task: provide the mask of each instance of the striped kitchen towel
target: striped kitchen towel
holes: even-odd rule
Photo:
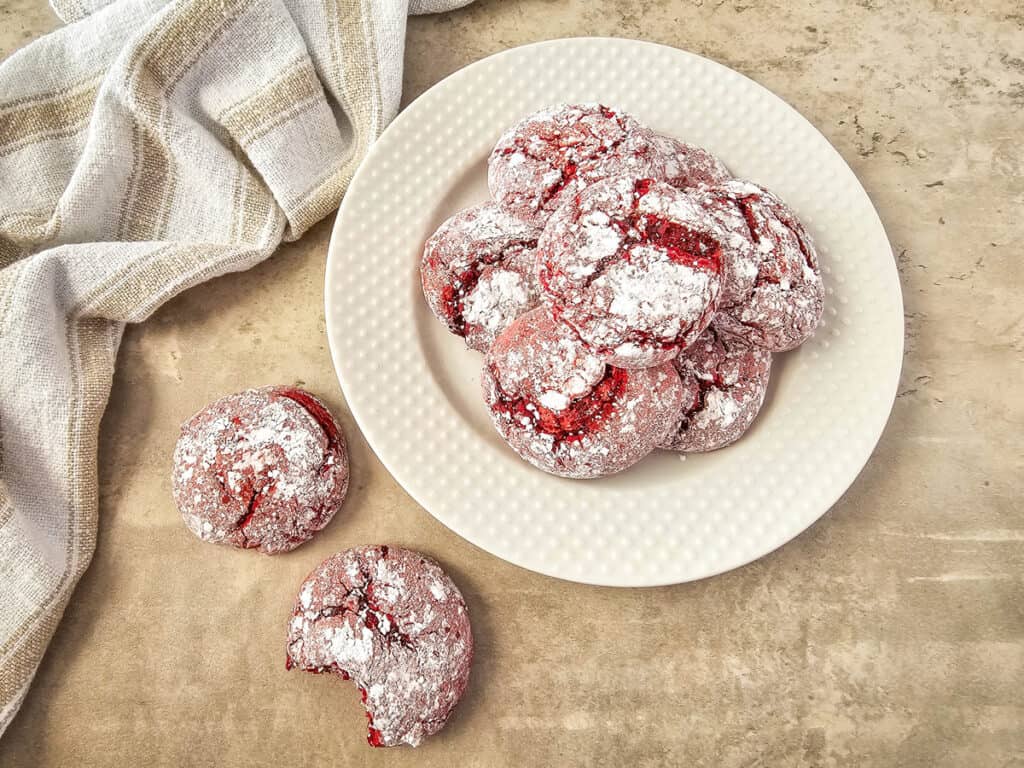
[[[97,437],[124,323],[141,321],[176,293],[219,274],[251,267],[335,209],[359,161],[399,107],[406,14],[449,10],[465,0],[56,0],[53,8],[69,24],[21,50],[0,66],[0,735],[15,715],[71,594],[93,553],[97,523]]]

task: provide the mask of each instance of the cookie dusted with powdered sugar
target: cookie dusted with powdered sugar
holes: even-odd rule
[[[202,409],[184,424],[174,452],[172,479],[174,500],[189,530],[203,540],[275,554],[288,551],[308,540],[331,520],[345,498],[350,477],[346,443],[340,427],[321,401],[304,390],[292,387],[269,387],[244,391],[220,399]]]
[[[288,630],[286,666],[313,672],[329,672],[354,681],[359,689],[369,722],[368,741],[374,747],[405,745],[416,746],[442,728],[467,686],[473,655],[473,638],[465,602],[457,587],[433,560],[410,550],[385,546],[368,546],[345,550],[325,560],[309,575],[300,588]]]
[[[626,176],[616,176],[593,185],[566,202],[550,220],[538,244],[538,273],[543,297],[556,318],[572,327],[583,341],[618,367],[636,369],[669,361],[703,332],[717,308],[721,279],[721,249],[717,225],[689,195],[663,182]]]
[[[661,154],[653,141],[654,134],[628,114],[599,104],[566,105],[562,104],[543,109],[527,117],[507,130],[499,139],[488,160],[488,184],[493,197],[501,207],[517,217],[540,227],[559,205],[589,185],[613,174],[629,174],[639,177],[660,177],[668,158]]]
[[[715,450],[734,442],[750,427],[761,408],[767,390],[772,359],[771,353],[735,337],[719,335],[714,322],[697,341],[679,355],[674,362],[686,392],[677,425],[658,446],[682,452],[701,452]]]
[[[666,182],[680,189],[688,189],[706,185],[720,184],[733,176],[719,158],[701,147],[683,142],[671,137],[655,133],[653,140],[654,145],[664,164],[661,176]]]
[[[703,192],[701,199],[712,210],[732,207],[744,220],[756,267],[754,278],[736,287],[727,302],[722,301],[716,323],[719,331],[741,337],[768,350],[778,352],[795,348],[811,336],[821,322],[825,294],[816,250],[808,233],[792,209],[771,192],[751,182],[734,180]]]
[[[465,209],[446,220],[426,243],[421,262],[421,281],[425,297],[433,313],[455,334],[464,337],[468,347],[485,352],[495,338],[517,317],[537,304],[539,297],[534,267],[535,249],[539,233],[537,229],[503,211],[493,204],[487,203]]]
[[[496,340],[487,356],[482,376],[482,389],[496,430],[521,457],[546,472],[570,478],[595,478],[622,471],[647,455],[675,424],[683,403],[683,390],[678,374],[671,364],[637,370],[627,370],[607,365],[604,359],[585,347],[566,325],[554,321],[542,307],[520,318]]]
[[[761,256],[755,245],[747,219],[742,209],[728,192],[729,185],[688,189],[687,193],[710,217],[718,227],[718,239],[722,247],[721,262],[721,287],[719,299],[719,308],[738,305],[750,297],[757,280]]]

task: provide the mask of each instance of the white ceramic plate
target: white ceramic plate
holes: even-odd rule
[[[476,545],[515,564],[553,576],[595,584],[643,586],[676,583],[713,575],[749,562],[784,544],[818,519],[852,483],[875,447],[895,398],[903,347],[902,299],[892,251],[874,208],[851,170],[824,137],[796,111],[761,86],[728,68],[687,52],[640,41],[586,38],[550,41],[506,51],[473,64],[436,85],[402,112],[377,141],[353,180],[337,216],[326,271],[327,330],[334,363],[349,406],[370,445],[395,478],[429,513]],[[495,433],[479,392],[480,358],[432,317],[421,294],[418,269],[423,242],[443,220],[461,208],[486,199],[486,157],[501,132],[516,120],[551,103],[597,101],[626,110],[651,127],[717,152],[735,174],[768,185],[796,209],[819,245],[827,292],[825,320],[813,339],[797,350],[777,357],[766,405],[752,429],[733,446],[711,454],[686,456],[659,451],[625,473],[599,480],[573,481],[546,475],[518,458]]]

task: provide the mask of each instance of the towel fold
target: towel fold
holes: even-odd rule
[[[97,522],[97,437],[124,323],[141,321],[176,293],[214,276],[251,267],[335,209],[359,161],[399,107],[406,14],[450,10],[468,0],[54,0],[55,11],[68,25],[28,46],[0,65],[0,735],[14,717],[74,588],[93,555]]]

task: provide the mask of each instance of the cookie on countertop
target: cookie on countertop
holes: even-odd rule
[[[196,413],[183,425],[174,453],[172,476],[173,497],[188,529],[202,540],[275,554],[288,551],[307,541],[331,520],[344,501],[349,483],[349,465],[346,441],[338,423],[319,399],[297,387],[269,387],[247,390],[221,398]]]
[[[319,673],[329,672],[354,681],[359,689],[369,722],[367,740],[374,747],[405,745],[416,746],[443,727],[467,686],[473,655],[473,637],[466,606],[460,591],[438,564],[415,551],[385,545],[358,547],[340,552],[324,560],[301,584],[288,629],[286,667]]]

